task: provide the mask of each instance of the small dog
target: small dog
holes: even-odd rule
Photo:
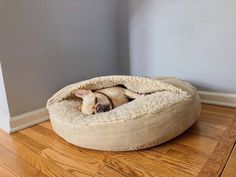
[[[129,102],[129,99],[135,99],[142,95],[140,95],[130,90],[117,86],[113,87],[98,90],[94,91],[82,89],[78,89],[75,93],[76,96],[83,99],[82,107],[81,112],[85,114],[90,115],[97,113],[105,112],[124,104]]]

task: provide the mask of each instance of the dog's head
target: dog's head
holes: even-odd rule
[[[97,113],[104,112],[108,111],[112,109],[112,106],[108,98],[104,95],[100,93],[96,92],[92,92],[91,90],[80,89],[75,92],[75,94],[76,96],[83,99],[82,107],[81,111],[85,114],[90,115]]]

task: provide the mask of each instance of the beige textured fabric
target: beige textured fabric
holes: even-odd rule
[[[155,79],[130,76],[106,76],[96,78],[70,85],[61,90],[48,100],[47,107],[49,111],[52,125],[56,133],[72,144],[87,148],[100,150],[115,151],[125,151],[141,149],[160,144],[173,138],[180,134],[192,125],[199,115],[200,111],[200,100],[195,88],[186,82],[173,78],[161,78]],[[73,98],[76,89],[81,88],[94,90],[114,86],[116,85],[123,85],[129,89],[138,93],[144,94],[148,94],[108,112],[92,115],[85,115],[80,112],[78,108],[81,104],[82,100]]]

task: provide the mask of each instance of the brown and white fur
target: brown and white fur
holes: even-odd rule
[[[130,90],[123,88],[124,87],[114,86],[116,87],[112,87],[98,90],[94,91],[82,89],[78,89],[75,93],[76,96],[83,99],[82,108],[81,107],[81,112],[88,115],[91,115],[96,113],[105,112],[124,104],[129,102],[129,99],[135,99],[142,95],[140,95]]]

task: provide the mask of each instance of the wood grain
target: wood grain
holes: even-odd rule
[[[221,175],[227,177],[236,174],[235,167],[236,150],[231,151],[236,139],[236,109],[209,105],[202,105],[202,112],[200,117],[196,123],[188,130],[181,135],[170,141],[156,147],[144,150],[129,152],[104,152],[79,148],[68,143],[55,134],[49,121],[44,122],[40,124],[9,135],[0,130],[0,176],[6,177],[21,176],[26,177],[37,176],[60,176],[69,177],[73,176],[123,177],[136,177],[140,176],[151,177],[177,177],[216,176]]]
[[[236,146],[234,146],[234,148],[231,154],[228,162],[225,168],[224,169],[222,176],[223,177],[236,177]]]
[[[213,173],[216,176],[220,176],[220,175],[227,160],[231,152],[235,142],[236,136],[236,120],[233,120],[231,125],[229,127],[224,133],[222,137],[219,141],[216,147],[213,152],[208,159],[207,163],[203,166],[201,173],[200,172],[199,177],[208,177],[213,176]]]
[[[0,164],[2,168],[7,169],[5,170],[11,174],[4,174],[6,175],[0,174],[3,176],[12,176],[10,175],[16,176],[20,176],[29,177],[36,176],[40,173],[42,173],[39,170],[27,163],[23,160],[18,157],[13,153],[11,152],[5,147],[1,145],[0,146]],[[1,173],[2,171],[2,170],[0,171]],[[15,163],[12,163],[13,162]]]
[[[26,162],[30,164],[35,168],[39,170],[44,174],[47,176],[58,177],[56,176],[65,177],[70,177],[75,176],[65,170],[61,168],[54,163],[46,159],[41,157],[41,156],[19,142],[16,141],[11,138],[12,137],[8,135],[3,132],[0,132],[1,133],[0,140],[0,145],[4,146],[10,151],[15,154],[15,156],[19,157],[20,158]],[[19,133],[14,133],[17,134],[21,134]]]

